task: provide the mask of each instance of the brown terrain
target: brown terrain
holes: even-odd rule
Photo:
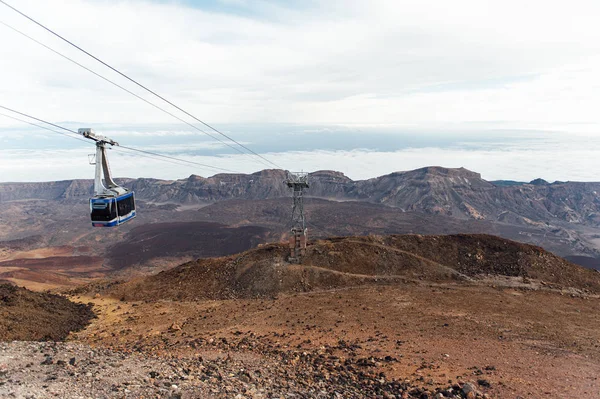
[[[438,393],[452,397],[450,392],[459,393],[467,381],[481,394],[502,398],[595,397],[600,390],[600,303],[600,273],[570,263],[539,248],[485,235],[426,236],[412,235],[334,238],[312,243],[301,265],[286,263],[286,247],[273,243],[238,255],[193,261],[155,275],[118,283],[95,284],[73,292],[73,300],[94,302],[100,317],[89,328],[75,335],[73,339],[119,351],[174,357],[187,361],[199,355],[216,361],[225,354],[236,367],[244,367],[258,386],[266,382],[257,375],[264,366],[269,373],[282,373],[290,379],[310,386],[320,378],[327,378],[329,390],[347,393],[348,397],[367,397],[378,394],[428,398]],[[233,386],[236,378],[223,376]],[[186,392],[194,392],[193,383]],[[393,381],[407,384],[402,388]]]
[[[86,255],[92,251],[86,247],[73,247],[69,246],[47,247],[25,250],[29,245],[21,243],[18,239],[17,242],[10,242],[0,252],[0,279],[13,282],[31,289],[41,290],[79,285],[90,281],[94,278],[105,276],[107,271],[103,266],[103,257]]]
[[[89,181],[0,184],[0,283],[0,326],[3,340],[65,340],[65,344],[18,342],[0,343],[0,397],[20,397],[315,398],[377,397],[382,398],[600,398],[600,273],[594,270],[600,250],[598,183],[493,183],[468,170],[431,167],[357,182],[330,170],[313,173],[306,205],[310,245],[300,264],[287,263],[287,246],[280,243],[288,233],[291,201],[283,183],[283,171],[264,171],[251,175],[222,175],[167,181],[150,179],[122,180],[136,191],[139,217],[118,229],[93,229],[88,220]],[[53,290],[68,296],[30,292],[13,284],[39,291]],[[578,266],[558,256],[564,256],[587,267]],[[98,318],[91,319],[88,303]]]
[[[86,329],[72,333],[68,339],[84,346],[24,347],[18,343],[0,347],[0,369],[5,361],[6,375],[19,376],[20,384],[7,384],[0,371],[0,394],[21,393],[43,395],[49,391],[62,397],[93,392],[102,397],[168,397],[315,397],[460,398],[490,397],[505,398],[595,398],[600,390],[600,273],[570,263],[542,249],[487,235],[422,236],[418,235],[371,236],[322,239],[310,244],[301,264],[286,263],[286,246],[271,243],[236,255],[192,261],[148,277],[93,283],[69,292],[73,302],[92,303],[97,316]],[[11,360],[11,354],[38,350],[45,354],[29,374],[22,374],[23,364]],[[127,380],[114,368],[123,363],[132,370]],[[24,308],[23,313],[33,313],[45,304]],[[19,325],[25,331],[39,329],[26,323]],[[81,388],[92,380],[89,390]]]
[[[221,174],[206,178],[193,175],[186,179],[168,181],[153,179],[120,179],[122,184],[136,191],[138,216],[134,221],[117,229],[95,229],[90,227],[87,200],[91,192],[91,180],[78,180],[38,183],[0,183],[0,263],[0,277],[36,289],[73,286],[85,282],[85,278],[116,274],[133,275],[161,270],[195,258],[230,254],[251,248],[259,243],[277,241],[288,233],[290,218],[290,202],[288,188],[282,183],[287,174],[280,170],[266,170],[249,175]],[[600,231],[598,218],[600,203],[596,199],[600,183],[555,182],[549,183],[539,179],[530,183],[488,182],[477,173],[461,168],[428,167],[412,171],[395,173],[363,181],[353,181],[339,172],[321,171],[311,174],[306,206],[310,238],[345,235],[388,234],[434,234],[485,233],[540,246],[554,253],[591,268],[600,268]],[[54,270],[12,264],[22,253],[42,249],[47,251],[47,257],[83,255],[103,258],[100,266],[95,260],[82,266],[83,259],[68,259]],[[154,242],[169,238],[169,245],[149,245],[148,235],[157,232]],[[74,252],[64,255],[61,247],[74,247]],[[198,237],[200,229],[206,233],[206,237]],[[143,245],[148,251],[139,252]],[[207,222],[203,228],[198,222]]]
[[[321,289],[334,289],[367,284],[384,284],[425,280],[431,282],[457,282],[483,276],[501,276],[536,280],[548,287],[567,287],[591,294],[600,294],[600,273],[574,265],[537,247],[530,246],[487,235],[460,235],[438,236],[405,235],[401,236],[380,236],[333,238],[318,241],[310,246],[300,265],[292,265],[286,262],[289,251],[285,245],[271,244],[231,257],[200,259],[154,275],[133,280],[110,288],[108,292],[113,296],[127,300],[147,300],[151,299],[182,300],[249,298],[276,296],[281,293],[304,292]]]

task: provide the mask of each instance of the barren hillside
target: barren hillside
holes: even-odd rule
[[[134,221],[116,229],[95,229],[90,226],[87,201],[92,181],[83,180],[37,183],[0,183],[0,263],[0,277],[38,290],[81,283],[87,278],[118,273],[134,274],[162,270],[194,258],[227,255],[254,247],[260,243],[280,240],[290,229],[290,201],[288,189],[283,183],[286,175],[282,170],[266,170],[249,175],[221,174],[206,178],[193,175],[186,179],[167,181],[152,179],[123,179],[122,183],[136,191],[139,214]],[[395,173],[363,181],[353,181],[339,172],[323,171],[312,173],[305,203],[310,238],[380,234],[431,234],[484,233],[539,246],[584,265],[597,265],[600,254],[600,230],[596,224],[596,216],[600,206],[595,194],[600,187],[597,183],[548,183],[539,179],[529,184],[495,185],[482,179],[480,175],[462,168],[428,167],[412,171]],[[33,252],[47,247],[57,249],[44,254],[50,259],[35,262],[18,260],[42,256]],[[64,256],[58,253],[65,245],[75,249]],[[63,258],[64,264],[57,264],[57,256],[73,257]],[[44,263],[44,275],[39,274]]]
[[[313,242],[301,264],[286,263],[287,247],[273,243],[226,257],[200,259],[157,274],[122,282],[99,282],[71,291],[71,299],[83,304],[79,306],[52,295],[32,293],[15,287],[0,286],[0,297],[4,297],[2,336],[6,339],[60,339],[88,322],[90,301],[98,317],[86,328],[68,336],[78,344],[50,345],[17,342],[0,345],[0,395],[76,397],[91,386],[95,395],[113,398],[131,396],[184,398],[327,397],[441,398],[590,397],[600,389],[600,321],[598,304],[600,273],[579,267],[536,247],[486,235],[421,236],[417,235],[368,236],[323,239]],[[154,231],[136,235],[153,246]]]
[[[300,292],[374,284],[391,284],[413,280],[447,282],[491,275],[538,280],[555,287],[569,287],[600,294],[600,273],[570,263],[539,248],[488,235],[466,235],[432,236],[407,235],[334,238],[317,241],[308,247],[307,254],[299,266],[286,263],[287,249],[285,245],[271,244],[230,257],[200,259],[154,275],[110,288],[114,296],[128,300],[170,299],[181,300],[247,298],[276,295],[280,293]]]

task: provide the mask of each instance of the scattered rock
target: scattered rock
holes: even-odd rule
[[[478,392],[474,385],[468,382],[463,385],[462,389],[462,393],[466,396],[467,399],[473,399],[477,397]]]
[[[50,365],[54,363],[53,358],[50,356],[46,356],[46,358],[39,364],[44,365]]]
[[[488,388],[491,386],[490,382],[486,379],[478,379],[477,381],[478,385]]]

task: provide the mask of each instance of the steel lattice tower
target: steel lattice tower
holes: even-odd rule
[[[288,177],[285,182],[289,188],[293,190],[292,226],[291,231],[292,235],[290,239],[290,262],[299,262],[301,256],[305,254],[306,250],[307,236],[307,230],[305,222],[305,218],[303,202],[303,190],[309,188],[308,179],[308,174],[302,172],[300,173],[288,173]]]

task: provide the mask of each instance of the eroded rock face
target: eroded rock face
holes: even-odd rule
[[[528,225],[533,223],[559,221],[582,224],[596,227],[600,225],[600,204],[595,193],[600,192],[600,183],[555,182],[551,184],[541,179],[514,185],[496,185],[481,178],[480,174],[461,168],[427,167],[411,171],[393,173],[368,180],[354,181],[337,171],[318,171],[310,174],[309,197],[349,201],[365,201],[394,207],[402,210],[444,215],[465,219],[493,220]],[[119,179],[120,183],[134,190],[139,200],[160,203],[170,202],[180,204],[206,204],[232,199],[245,199],[256,200],[289,196],[289,190],[283,183],[286,177],[286,171],[272,169],[249,174],[218,174],[208,178],[192,175],[186,179],[170,181],[143,178],[139,179]],[[28,199],[40,199],[64,201],[87,198],[91,194],[92,180],[74,180],[67,181],[36,183],[0,183],[0,202]]]
[[[56,200],[63,199],[80,198],[88,196],[92,193],[93,180],[65,180],[63,181],[27,183],[0,183],[0,202],[28,199],[39,199]]]

